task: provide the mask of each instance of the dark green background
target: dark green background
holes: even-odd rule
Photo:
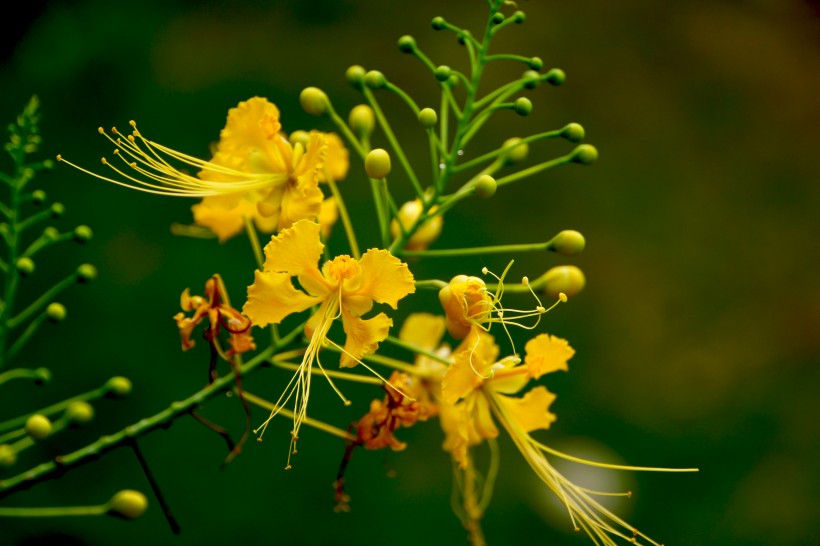
[[[788,0],[663,2],[598,0],[582,2],[520,2],[529,20],[499,37],[496,50],[538,56],[569,74],[563,88],[542,87],[529,94],[536,107],[527,119],[504,112],[487,125],[471,150],[486,151],[508,139],[579,121],[602,156],[594,167],[568,166],[510,186],[486,202],[467,201],[449,215],[438,247],[543,241],[565,227],[581,230],[588,238],[587,252],[572,262],[584,269],[589,283],[583,294],[547,317],[544,330],[568,338],[577,351],[568,373],[546,378],[559,419],[544,441],[573,452],[633,464],[701,467],[695,475],[604,473],[603,478],[636,494],[617,508],[632,523],[666,545],[817,545],[820,538],[819,356],[820,292],[817,281],[820,147],[820,21],[817,2]],[[280,105],[285,130],[333,127],[300,111],[297,93],[308,84],[324,88],[343,114],[359,100],[343,73],[351,63],[379,69],[432,107],[437,86],[420,64],[395,49],[396,38],[410,32],[435,63],[463,66],[463,53],[451,34],[432,32],[428,21],[436,14],[479,32],[485,15],[484,1],[436,2],[108,2],[81,0],[27,5],[32,17],[17,21],[7,10],[3,17],[0,119],[11,121],[32,93],[42,98],[43,157],[61,154],[93,169],[111,149],[95,130],[136,120],[147,137],[205,158],[232,105],[258,94]],[[17,363],[52,368],[56,380],[46,387],[17,384],[0,390],[0,415],[12,416],[97,386],[113,375],[127,375],[135,384],[131,398],[101,401],[95,426],[66,434],[25,454],[15,472],[163,409],[204,385],[207,355],[204,345],[182,355],[173,322],[182,288],[200,291],[209,274],[221,272],[239,303],[254,268],[247,242],[240,237],[225,244],[171,236],[169,225],[190,222],[190,201],[145,195],[108,185],[61,166],[36,182],[68,208],[58,227],[89,224],[96,236],[87,246],[54,248],[39,257],[37,273],[22,288],[28,299],[85,260],[100,268],[98,282],[66,292],[67,322],[45,330]],[[348,476],[353,512],[334,514],[330,487],[342,454],[340,441],[306,430],[292,472],[283,472],[288,423],[275,422],[264,444],[252,443],[228,469],[220,470],[225,444],[187,417],[140,443],[183,530],[173,537],[155,501],[140,520],[90,519],[0,520],[1,544],[466,544],[465,533],[449,509],[450,465],[436,422],[401,432],[411,446],[401,454],[355,453]],[[502,440],[502,470],[484,528],[490,544],[590,544],[575,533],[508,440]],[[96,504],[122,488],[148,489],[132,454],[119,449],[102,460],[3,501],[4,505]],[[345,387],[357,403],[344,409],[323,381],[315,381],[310,413],[344,426],[365,411],[373,390]],[[366,246],[374,244],[372,212],[362,169],[356,164],[342,185]],[[419,279],[504,268],[506,256],[410,264]],[[428,173],[426,145],[414,122],[393,96],[382,99],[420,172]],[[239,434],[245,418],[235,399],[219,399],[202,412]],[[514,276],[535,275],[563,261],[551,255],[515,256]],[[249,389],[274,398],[288,375],[264,370],[250,380]],[[531,161],[547,159],[572,149],[565,141],[532,146]],[[500,65],[488,73],[486,90],[521,72],[518,65]],[[435,294],[427,292],[405,301],[400,312],[436,308]],[[399,177],[390,181],[400,199],[410,195]],[[561,466],[587,480],[588,469]]]

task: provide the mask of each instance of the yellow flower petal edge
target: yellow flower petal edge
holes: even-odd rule
[[[547,373],[560,370],[567,371],[568,367],[567,361],[576,353],[566,340],[546,334],[540,334],[527,342],[525,346],[526,355],[524,361],[529,370],[530,376],[536,379]]]

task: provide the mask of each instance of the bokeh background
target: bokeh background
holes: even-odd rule
[[[633,490],[634,496],[616,507],[629,521],[666,545],[820,545],[820,368],[820,285],[817,281],[820,190],[820,6],[816,1],[776,0],[657,2],[592,0],[585,2],[521,1],[529,20],[498,37],[495,50],[536,56],[568,73],[566,85],[528,92],[536,107],[527,119],[503,112],[476,138],[471,154],[492,149],[504,140],[579,121],[601,154],[594,167],[566,166],[505,188],[489,201],[467,201],[449,215],[438,247],[543,241],[566,227],[583,231],[588,243],[585,254],[571,261],[550,255],[517,255],[513,273],[533,277],[555,264],[572,263],[584,269],[589,284],[581,295],[548,316],[543,328],[570,340],[577,351],[568,373],[546,378],[559,419],[544,440],[567,451],[629,464],[701,467],[699,474],[629,474],[560,466],[580,480]],[[351,63],[379,69],[425,104],[435,105],[436,83],[420,64],[395,48],[396,38],[409,32],[435,63],[463,66],[463,52],[452,34],[434,32],[428,23],[435,14],[479,32],[486,13],[481,0],[396,2],[314,1],[228,2],[78,0],[22,3],[3,17],[0,119],[10,122],[33,93],[42,99],[43,157],[59,153],[93,169],[112,150],[95,129],[137,120],[148,137],[205,158],[231,106],[257,94],[279,104],[285,129],[333,129],[326,120],[307,116],[298,105],[299,90],[313,84],[326,90],[342,114],[360,101],[343,76]],[[22,290],[29,299],[84,261],[98,266],[99,280],[64,294],[69,320],[41,335],[18,359],[18,364],[51,367],[55,379],[49,386],[17,385],[0,390],[0,415],[13,416],[98,386],[113,374],[131,377],[135,389],[129,399],[99,401],[95,424],[31,449],[10,474],[161,410],[203,386],[208,359],[205,347],[182,354],[173,321],[182,289],[200,291],[209,274],[221,272],[238,303],[252,278],[253,263],[247,240],[196,240],[171,235],[170,225],[191,223],[190,201],[140,194],[97,181],[63,166],[36,182],[68,210],[57,226],[91,225],[96,236],[89,244],[50,249]],[[292,472],[283,472],[288,423],[276,422],[263,444],[252,443],[228,468],[219,469],[225,453],[223,440],[187,417],[142,439],[141,445],[183,530],[174,537],[152,496],[149,512],[134,522],[105,518],[0,521],[0,544],[64,544],[466,544],[466,535],[449,508],[451,468],[435,421],[400,433],[411,445],[402,453],[356,452],[348,474],[353,511],[334,514],[331,487],[343,450],[341,441],[307,430]],[[490,544],[590,544],[571,527],[508,440],[502,440],[502,469],[484,528]],[[118,449],[101,460],[2,501],[4,506],[96,504],[123,488],[149,489],[132,453]],[[310,411],[343,427],[364,412],[373,389],[345,388],[358,403],[345,409],[322,381],[316,381]],[[506,266],[506,256],[424,262],[413,265],[417,278],[442,278]],[[411,156],[426,173],[426,145],[414,121],[393,96],[381,96]],[[372,211],[360,164],[341,185],[363,235],[373,228]],[[236,399],[219,398],[201,412],[239,435],[245,418]],[[251,379],[248,388],[274,398],[289,375],[265,369]],[[572,145],[553,141],[532,147],[530,162],[564,154]],[[485,81],[489,90],[524,69],[515,64],[494,66]],[[420,293],[402,311],[434,309],[435,293]],[[409,197],[407,186],[395,179],[396,197]]]

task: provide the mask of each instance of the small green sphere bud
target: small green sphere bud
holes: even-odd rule
[[[375,125],[375,118],[374,113],[371,107],[367,105],[362,104],[354,107],[349,114],[349,123],[350,127],[358,137],[363,137],[368,136],[373,132]]]
[[[559,86],[563,84],[566,79],[566,75],[564,71],[557,68],[555,68],[550,70],[547,74],[546,80],[551,84],[555,86]]]
[[[441,65],[435,69],[435,76],[438,81],[445,81],[450,77],[452,72],[449,66]]]
[[[366,86],[372,89],[380,89],[386,86],[386,79],[382,72],[376,70],[372,70],[367,72],[364,78],[364,82]]]
[[[75,228],[73,234],[74,241],[82,244],[90,240],[93,236],[93,232],[90,227],[84,225],[80,225]]]
[[[122,397],[128,395],[132,389],[132,383],[128,378],[120,376],[116,376],[111,378],[107,381],[105,386],[108,390],[108,393],[115,397]]]
[[[299,130],[292,132],[288,139],[291,144],[299,143],[306,147],[310,139],[308,132],[302,130]]]
[[[537,88],[541,83],[541,74],[534,70],[526,70],[522,76],[523,83],[525,88],[531,90]]]
[[[350,85],[359,90],[363,88],[366,71],[362,66],[358,65],[351,65],[346,71],[345,76],[347,80]]]
[[[35,380],[34,378],[35,383],[40,384],[48,383],[51,379],[51,373],[49,369],[42,367],[34,370]]]
[[[64,214],[65,210],[65,206],[61,203],[53,203],[50,209],[52,218],[58,218]]]
[[[513,12],[512,17],[515,23],[519,24],[523,23],[526,19],[526,16],[524,12],[519,10],[520,11]]]
[[[419,121],[423,127],[428,128],[435,126],[438,120],[436,111],[431,108],[423,108],[419,113],[418,117]]]
[[[502,13],[498,12],[493,15],[492,20],[493,24],[498,24],[502,23],[505,19],[505,17]]]
[[[35,270],[35,263],[29,257],[24,257],[17,260],[16,265],[18,272],[23,276],[28,276],[33,274]]]
[[[56,240],[59,236],[59,232],[55,227],[49,226],[44,229],[42,235],[46,239],[51,241]]]
[[[447,83],[451,89],[455,88],[457,87],[459,83],[459,79],[456,75],[452,75],[447,81]]]
[[[97,275],[97,270],[93,265],[89,264],[81,264],[77,269],[76,273],[78,278],[78,282],[82,283],[86,283],[91,281],[95,279]]]
[[[40,205],[45,202],[47,198],[47,193],[42,190],[35,190],[31,195],[31,199],[34,205]]]
[[[74,401],[66,409],[65,414],[71,423],[82,424],[90,422],[93,418],[95,413],[93,408],[89,403],[82,401]]]
[[[55,165],[54,161],[50,159],[47,159],[42,162],[43,168],[49,170],[53,169]]]
[[[416,48],[416,42],[413,37],[408,35],[403,35],[398,41],[398,46],[400,51],[404,53],[412,53]]]
[[[578,267],[569,265],[567,266],[557,266],[550,269],[544,274],[543,279],[545,286],[545,292],[550,296],[554,298],[559,298],[562,293],[571,298],[578,294],[585,287],[585,277],[582,271]]]
[[[571,142],[579,142],[584,139],[585,133],[584,128],[580,124],[576,123],[571,123],[563,128],[561,135],[562,137]]]
[[[580,254],[585,249],[585,238],[580,232],[573,230],[565,230],[560,232],[557,236],[553,238],[551,248],[554,251],[565,256],[572,256]]]
[[[25,427],[26,432],[33,440],[42,440],[49,436],[52,431],[52,422],[45,416],[41,414],[36,414],[31,416],[26,420]]]
[[[497,189],[497,182],[492,176],[485,174],[478,178],[475,184],[475,194],[479,197],[484,199],[492,197],[495,193]]]
[[[581,144],[575,148],[572,154],[572,161],[580,164],[587,165],[594,163],[598,158],[598,152],[596,148],[589,144]]]
[[[519,97],[514,104],[514,111],[521,116],[527,116],[532,110],[533,106],[531,100],[525,97]]]
[[[524,143],[522,145],[520,138],[515,137],[505,141],[502,147],[505,151],[504,157],[507,163],[515,163],[523,161],[527,158],[529,150],[528,144]]]
[[[58,323],[62,321],[66,318],[67,312],[65,306],[57,302],[52,302],[47,306],[46,311],[47,318],[54,323]]]
[[[367,174],[370,178],[379,179],[385,178],[389,173],[391,169],[391,162],[390,157],[387,151],[383,149],[374,149],[369,152],[365,158],[365,169]]]
[[[438,17],[434,17],[432,21],[432,28],[435,30],[442,30],[445,28],[446,22],[444,18],[439,16]]]
[[[529,60],[528,64],[529,68],[530,68],[537,71],[542,69],[544,65],[543,64],[543,60],[539,57],[533,57]]]
[[[325,92],[315,87],[306,87],[300,94],[300,103],[302,107],[307,113],[318,116],[324,115],[328,109],[329,100]]]
[[[108,502],[108,514],[128,519],[134,519],[140,517],[146,510],[148,506],[148,501],[144,494],[135,490],[122,490],[114,495]]]
[[[0,467],[7,467],[11,466],[15,464],[17,459],[17,453],[10,445],[6,444],[0,444]]]

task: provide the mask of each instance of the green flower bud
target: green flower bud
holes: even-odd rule
[[[93,232],[90,227],[83,225],[79,225],[74,230],[73,237],[75,241],[82,244],[90,240],[93,236]]]
[[[529,150],[528,144],[524,143],[520,143],[521,139],[516,137],[506,140],[502,147],[506,151],[503,155],[506,163],[515,163],[523,161],[527,158]]]
[[[64,214],[65,210],[65,206],[60,203],[53,203],[50,209],[52,218],[58,218]]]
[[[422,126],[426,128],[430,128],[436,125],[437,121],[437,114],[435,110],[431,108],[424,108],[419,112],[418,119]]]
[[[146,510],[148,506],[148,501],[144,494],[135,490],[122,490],[115,494],[108,502],[108,514],[128,519],[134,519],[142,515]]]
[[[90,422],[94,416],[94,408],[89,403],[82,401],[74,401],[66,409],[65,414],[70,422],[78,424],[84,424]]]
[[[443,17],[437,16],[439,17],[434,17],[432,20],[432,28],[435,30],[441,30],[445,28],[446,21]]]
[[[291,144],[301,143],[305,148],[308,144],[310,137],[306,131],[300,130],[292,132],[288,139]]]
[[[513,12],[512,17],[515,23],[519,24],[523,23],[526,19],[526,16],[524,12],[519,10],[520,11]]]
[[[578,267],[569,265],[567,266],[557,266],[552,268],[545,273],[542,278],[544,285],[546,294],[554,298],[559,298],[562,293],[569,297],[573,297],[579,293],[585,287],[585,277],[582,271]]]
[[[589,144],[581,144],[575,148],[575,149],[572,153],[572,161],[580,164],[587,165],[594,163],[598,158],[598,152],[596,148]]]
[[[547,74],[546,80],[551,84],[555,86],[559,86],[563,84],[566,79],[566,75],[563,70],[556,68],[550,70]]]
[[[366,73],[364,80],[366,86],[372,89],[379,89],[383,88],[386,84],[386,79],[382,72],[375,70],[371,70]]]
[[[46,416],[39,414],[31,415],[26,421],[25,426],[26,433],[34,440],[42,440],[49,436],[52,431],[52,423]]]
[[[105,386],[110,394],[116,397],[122,397],[128,395],[132,389],[132,383],[128,378],[120,376],[116,376],[111,378],[107,381]]]
[[[7,467],[11,466],[15,464],[17,459],[17,453],[10,445],[6,444],[0,444],[0,467]]]
[[[325,92],[315,87],[306,87],[300,94],[300,103],[302,107],[307,113],[318,116],[324,115],[328,109],[329,101]]]
[[[542,69],[543,67],[543,60],[539,57],[533,57],[529,60],[528,64],[529,68],[530,68],[537,71]]]
[[[51,373],[49,369],[42,367],[34,370],[33,372],[36,376],[35,383],[39,384],[48,383],[51,379]]]
[[[541,74],[534,70],[528,70],[523,73],[522,78],[524,83],[524,87],[531,90],[537,88],[541,83]]]
[[[584,128],[580,124],[576,123],[571,123],[564,127],[562,131],[561,136],[571,142],[579,142],[584,139],[585,133]]]
[[[492,23],[497,25],[498,24],[502,23],[505,19],[505,17],[502,13],[498,12],[493,15],[492,19]]]
[[[51,322],[56,323],[63,321],[66,317],[67,313],[66,308],[61,304],[57,302],[53,302],[48,305],[46,309],[46,313],[47,317]]]
[[[383,149],[374,149],[369,152],[365,158],[365,169],[368,177],[376,179],[381,179],[386,177],[389,173],[391,169],[391,162],[390,157],[387,151]]]
[[[95,279],[97,275],[97,270],[93,265],[89,264],[81,264],[77,269],[76,273],[78,278],[78,282],[83,283],[89,282]]]
[[[416,42],[413,37],[408,35],[403,35],[398,41],[398,46],[400,51],[404,53],[412,53],[416,48]]]
[[[367,105],[362,104],[354,107],[350,112],[348,121],[351,129],[360,138],[368,136],[373,132],[375,125],[375,118],[374,113],[371,107]]]
[[[485,174],[478,178],[475,184],[475,193],[478,197],[486,199],[491,197],[495,194],[497,187],[497,182],[492,176]]]
[[[44,229],[42,235],[45,238],[52,241],[56,240],[60,236],[59,232],[55,227],[49,226]]]
[[[29,257],[23,257],[18,259],[16,263],[16,267],[19,273],[23,276],[28,276],[33,274],[35,270],[35,263]]]
[[[47,159],[42,162],[43,169],[49,170],[53,169],[55,165],[54,161],[50,159]]]
[[[441,65],[435,69],[435,73],[434,74],[437,80],[442,82],[447,80],[451,75],[451,68],[445,65]]]
[[[345,75],[348,82],[355,88],[360,90],[363,88],[366,71],[362,66],[358,65],[351,65],[346,71]]]
[[[447,81],[447,83],[451,89],[456,88],[460,82],[459,78],[458,78],[455,74],[450,76],[450,77]]]
[[[40,205],[44,203],[47,198],[47,193],[42,190],[36,190],[32,192],[31,197],[32,202],[36,205]]]
[[[554,237],[550,249],[565,256],[573,256],[581,253],[585,247],[585,238],[580,232],[573,230],[564,230]]]
[[[514,104],[514,111],[521,116],[527,116],[532,110],[533,106],[531,100],[525,97],[519,97]]]

